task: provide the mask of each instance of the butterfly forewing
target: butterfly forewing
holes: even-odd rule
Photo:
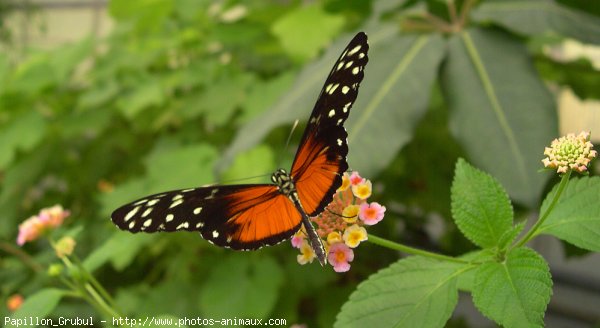
[[[260,184],[256,185],[234,185],[205,187],[172,191],[152,195],[123,206],[113,212],[112,220],[119,228],[133,232],[151,232],[184,230],[200,232],[204,238],[220,246],[230,247],[234,249],[256,249],[266,245],[272,245],[288,238],[299,229],[301,217],[290,201],[278,191],[275,185]]]
[[[341,174],[349,168],[345,158],[348,152],[347,139],[347,133],[343,125],[348,116],[349,112],[357,97],[359,85],[364,76],[364,68],[368,61],[368,46],[366,34],[361,32],[356,35],[344,50],[334,65],[325,82],[308,122],[293,163],[291,173],[303,206],[309,216],[318,215],[332,199],[335,192],[341,184]]]

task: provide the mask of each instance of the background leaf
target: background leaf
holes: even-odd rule
[[[40,290],[34,294],[27,297],[19,309],[12,314],[10,320],[24,319],[27,320],[27,326],[29,326],[29,318],[32,317],[35,324],[37,318],[41,319],[47,317],[54,310],[58,303],[67,293],[66,291],[53,288],[47,288]],[[16,321],[11,321],[4,327],[21,327],[25,326],[25,323]],[[7,317],[3,319],[3,323],[6,323],[6,319],[10,318]]]
[[[226,258],[212,269],[211,275],[206,280],[200,296],[200,304],[206,316],[217,318],[233,317],[244,318],[264,318],[273,310],[284,278],[281,268],[273,259],[266,257],[260,257],[255,254],[239,253]]]
[[[437,261],[417,256],[413,256],[397,262],[389,267],[378,272],[359,285],[357,289],[342,308],[337,318],[335,327],[414,327],[416,322],[421,327],[438,327],[443,326],[450,316],[457,302],[458,294],[456,285],[457,277],[468,270],[467,266],[463,265]]]
[[[535,174],[540,166],[540,157],[545,145],[555,136],[557,130],[555,106],[553,98],[536,74],[524,47],[513,38],[503,33],[480,29],[471,29],[451,38],[449,45],[449,54],[442,72],[443,89],[450,108],[450,126],[453,133],[469,155],[469,159],[473,164],[489,173],[498,179],[514,200],[532,207],[537,203],[547,176]]]
[[[540,233],[544,233],[553,235],[570,243],[579,247],[596,252],[600,251],[600,177],[589,177],[575,178],[570,180],[566,188],[553,209],[538,231]],[[557,191],[558,183],[546,197],[540,209],[540,213],[545,213],[549,206]]]
[[[485,1],[473,11],[473,18],[479,21],[489,21],[500,25],[510,30],[530,36],[536,35],[553,34],[578,39],[590,43],[600,44],[600,18],[578,10],[568,8],[559,4],[552,0],[503,0],[501,1]]]
[[[288,13],[273,23],[272,31],[279,39],[284,49],[295,59],[301,61],[314,58],[317,54],[334,36],[338,34],[344,23],[344,18],[341,16],[329,14],[316,4],[309,4],[311,5],[302,6]]]
[[[544,314],[552,292],[552,282],[548,265],[544,259],[533,250],[526,248],[517,248],[508,253],[506,259],[500,263],[496,262],[485,263],[478,268],[475,274],[475,285],[472,291],[473,301],[477,308],[486,316],[507,328],[514,327],[543,327]]]
[[[487,248],[499,246],[502,236],[511,229],[513,218],[512,206],[508,197],[500,184],[491,176],[471,166],[464,159],[459,159],[456,165],[455,176],[452,186],[451,197],[452,215],[457,225],[466,237],[482,248]]]

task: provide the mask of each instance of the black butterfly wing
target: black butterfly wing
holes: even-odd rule
[[[364,76],[364,68],[368,61],[368,51],[369,47],[366,34],[361,31],[352,39],[334,65],[325,82],[308,122],[293,163],[291,173],[301,202],[308,216],[315,216],[324,210],[341,184],[341,174],[349,168],[345,158],[348,152],[347,139],[347,133],[343,125],[349,114],[351,108],[357,97],[359,85]]]
[[[132,232],[151,232],[184,230],[191,231],[199,231],[204,238],[217,245],[239,250],[257,249],[265,245],[273,245],[291,237],[300,227],[302,217],[289,199],[277,190],[276,185],[264,184],[234,185],[204,187],[171,191],[148,196],[125,205],[115,210],[111,216],[113,221],[120,229]]]

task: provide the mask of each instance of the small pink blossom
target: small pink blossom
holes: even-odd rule
[[[21,246],[28,242],[36,240],[42,233],[44,229],[44,223],[36,216],[32,216],[19,225],[19,231],[17,239],[17,245]]]
[[[52,207],[42,209],[38,215],[29,218],[19,225],[19,232],[17,238],[17,244],[21,246],[28,242],[36,240],[41,235],[50,229],[55,228],[61,225],[65,218],[71,214],[68,210],[64,210],[59,204]]]
[[[22,295],[18,294],[14,294],[7,299],[6,304],[9,311],[14,312],[20,308],[24,301],[24,299]]]
[[[360,205],[359,218],[367,225],[373,225],[379,222],[383,219],[386,208],[378,203],[374,202],[369,204],[368,203],[364,203]]]
[[[365,182],[366,179],[362,178],[357,171],[353,171],[349,178],[350,182],[351,185],[354,186],[362,183]]]
[[[301,229],[292,237],[291,242],[293,247],[296,248],[300,249],[304,241],[305,237],[305,235],[302,229]]]
[[[345,272],[349,271],[350,267],[349,262],[353,261],[354,255],[353,251],[348,246],[343,243],[337,243],[330,246],[328,254],[328,261],[333,267],[335,272]]]

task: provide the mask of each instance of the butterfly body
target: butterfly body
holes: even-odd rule
[[[310,217],[320,214],[330,202],[342,182],[341,175],[349,168],[345,158],[348,152],[347,133],[343,125],[358,94],[358,87],[363,77],[363,70],[368,60],[367,53],[368,49],[367,38],[364,33],[359,33],[350,42],[332,68],[309,119],[289,173],[280,168],[271,175],[272,184],[219,185],[169,191],[145,197],[122,206],[112,213],[112,220],[121,229],[133,232],[186,231],[199,231],[206,240],[219,246],[240,250],[252,250],[267,245],[273,245],[289,238],[304,225],[309,242],[321,264],[325,264],[326,256],[323,245],[310,221]]]

